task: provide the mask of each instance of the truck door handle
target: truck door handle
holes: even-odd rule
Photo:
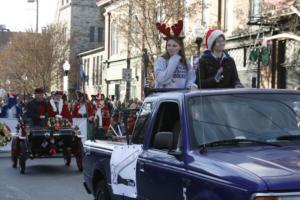
[[[140,172],[144,172],[144,167],[145,163],[144,162],[140,162]]]

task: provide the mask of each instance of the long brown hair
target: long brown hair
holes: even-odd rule
[[[184,44],[182,38],[180,38],[169,36],[166,40],[166,51],[162,56],[163,58],[168,59],[171,57],[168,52],[167,49],[167,44],[169,40],[172,40],[176,42],[181,48],[180,52],[179,50],[179,54],[181,57],[181,61],[184,65],[187,70],[188,68],[188,67],[185,54]]]

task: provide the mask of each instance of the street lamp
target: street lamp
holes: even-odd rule
[[[145,49],[143,49],[143,53],[142,58],[144,66],[144,93],[145,97],[148,96],[149,92],[150,92],[149,89],[148,76],[148,72],[149,58],[148,51],[145,47]]]
[[[24,84],[23,88],[24,98],[24,105],[25,103],[25,99],[26,93],[25,95],[26,91],[26,82],[28,78],[27,78],[26,74],[24,74],[22,75],[22,79],[24,82],[23,86]]]
[[[205,27],[202,26],[202,24],[201,26],[199,22],[196,22],[194,30],[194,35],[196,39],[195,42],[197,45],[197,55],[200,55],[200,48],[203,40],[202,36],[203,37],[205,31]]]
[[[200,58],[200,50],[203,39],[202,37],[203,37],[205,31],[205,27],[200,24],[200,20],[199,20],[195,22],[194,32],[195,42],[197,45],[197,54],[192,56],[191,58],[191,62],[194,69],[196,70],[198,67],[199,62]]]
[[[64,64],[63,65],[64,74],[63,83],[63,89],[67,96],[68,96],[68,73],[70,69],[70,65],[68,61],[66,60]]]
[[[10,93],[10,83],[11,83],[9,79],[6,80],[6,85],[8,86],[8,90]]]
[[[38,32],[38,22],[39,8],[39,0],[27,0],[28,3],[32,3],[36,2],[36,7],[37,5],[36,12],[36,32]]]

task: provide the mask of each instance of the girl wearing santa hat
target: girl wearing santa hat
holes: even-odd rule
[[[206,46],[207,50],[203,52],[203,54],[199,61],[199,66],[196,73],[197,77],[196,82],[199,88],[236,88],[243,87],[239,79],[235,63],[233,58],[229,56],[229,54],[224,51],[225,45],[225,36],[223,32],[219,30],[215,29],[210,29],[206,34]]]
[[[186,60],[183,41],[183,37],[179,36],[183,27],[183,23],[180,19],[177,24],[175,24],[170,28],[164,24],[156,23],[157,28],[161,33],[165,35],[166,45],[166,51],[163,55],[158,57],[155,63],[155,78],[156,76],[155,85],[156,88],[183,88],[181,89],[190,88],[197,88],[197,84],[194,84],[196,77],[195,72],[190,65],[188,65]],[[171,28],[174,34],[171,36]]]

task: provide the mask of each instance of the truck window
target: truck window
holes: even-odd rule
[[[135,127],[133,131],[132,143],[137,144],[142,144],[144,141],[144,137],[145,133],[152,110],[153,102],[145,102],[142,107],[135,125]]]
[[[177,103],[173,102],[164,102],[160,104],[160,105],[152,133],[150,148],[154,149],[153,143],[154,143],[155,134],[159,132],[172,132],[174,135],[172,150],[180,151],[181,150],[182,142],[181,138],[182,138],[180,121],[179,106]],[[159,149],[168,151],[170,149]]]

